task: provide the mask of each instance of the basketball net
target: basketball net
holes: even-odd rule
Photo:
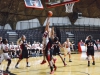
[[[76,2],[73,2],[65,4],[66,12],[67,13],[72,13],[73,11],[73,7],[75,3]],[[67,1],[69,0],[64,0]]]

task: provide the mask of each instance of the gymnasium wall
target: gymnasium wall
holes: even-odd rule
[[[16,30],[22,30],[27,29],[36,28],[41,26],[37,18],[36,19],[21,21],[17,22],[16,26]],[[94,18],[80,17],[82,18],[78,18],[74,24],[74,25],[87,26],[99,26],[100,28],[100,19],[98,18]],[[71,25],[71,23],[68,17],[51,17],[50,20],[50,26],[62,26]],[[10,29],[11,31],[11,28],[9,24],[6,24],[5,27],[1,26],[0,25],[0,29]],[[46,19],[43,25],[44,26],[46,26],[46,23],[47,19]]]

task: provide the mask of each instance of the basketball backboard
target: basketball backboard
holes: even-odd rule
[[[57,7],[55,6],[60,6],[71,3],[80,1],[78,0],[46,0],[46,4],[48,8]]]
[[[41,0],[24,0],[25,4],[26,7],[33,8],[43,9],[43,4],[42,6]]]

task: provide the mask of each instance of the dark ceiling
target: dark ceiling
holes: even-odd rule
[[[12,29],[15,29],[16,26],[15,26],[18,21],[27,20],[37,18],[42,26],[44,22],[45,21],[47,16],[47,13],[50,9],[53,13],[53,16],[56,17],[62,17],[67,16],[69,17],[72,24],[76,21],[77,17],[75,19],[76,14],[75,16],[75,13],[82,13],[82,16],[86,17],[95,18],[100,18],[100,0],[80,0],[79,2],[75,3],[73,10],[74,13],[69,14],[65,12],[65,6],[61,6],[53,8],[47,8],[45,4],[45,0],[41,0],[44,7],[44,9],[42,10],[37,9],[27,8],[25,6],[24,0],[0,0],[0,25],[4,25],[8,23],[11,25]]]

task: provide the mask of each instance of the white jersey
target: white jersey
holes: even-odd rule
[[[47,37],[43,37],[42,45],[43,44],[44,45],[45,44],[46,46],[49,41],[49,38]]]
[[[1,53],[0,51],[1,54],[3,50],[7,50],[8,52],[9,48],[9,44],[5,45],[6,44],[0,44],[0,49]]]
[[[71,43],[69,42],[65,42],[64,44],[65,48],[70,48]]]
[[[47,31],[46,30],[43,34],[43,38],[41,39],[43,39],[42,43],[43,45],[47,45],[47,44],[49,41],[49,36]]]
[[[64,42],[64,53],[69,53],[70,55],[71,51],[70,49],[71,43],[69,42]]]
[[[9,48],[9,44],[5,45],[6,44],[0,44],[0,63],[5,59],[6,60],[11,58],[9,57],[8,53],[4,53],[3,50],[7,50],[8,52]]]
[[[10,45],[10,50],[15,50],[15,45]]]

